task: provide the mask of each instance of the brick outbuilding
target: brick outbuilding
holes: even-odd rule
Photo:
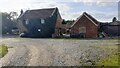
[[[83,37],[94,38],[98,37],[99,31],[98,32],[99,28],[99,24],[101,24],[94,18],[90,15],[85,12],[78,18],[77,19],[71,27],[70,33],[71,31],[70,35],[71,33],[71,37]]]

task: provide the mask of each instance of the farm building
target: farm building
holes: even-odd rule
[[[99,22],[94,18],[90,15],[87,13],[85,12],[78,18],[77,19],[71,27],[71,31],[70,29],[71,33],[70,31],[71,37],[85,37],[94,38],[98,37],[99,31],[98,32],[100,22]]]
[[[62,34],[70,34],[70,30],[72,25],[74,21],[75,20],[73,20],[64,21],[67,23],[63,24],[62,24],[61,28]]]
[[[120,27],[120,21],[113,21],[115,22],[105,23],[100,23],[100,36],[103,37],[116,37],[120,36],[120,31],[119,33]]]
[[[23,37],[33,37],[48,38],[53,36],[51,35],[58,36],[60,35],[60,29],[62,21],[61,15],[60,14],[58,8],[50,8],[46,9],[42,9],[32,10],[27,10],[27,11],[23,13],[22,11],[21,14],[18,19],[18,23],[19,21],[18,25],[20,26],[18,26],[20,31],[20,35]]]
[[[78,37],[76,38],[81,37],[93,38],[102,37],[116,37],[120,36],[120,31],[119,33],[120,25],[120,21],[116,20],[115,17],[114,17],[112,22],[108,23],[105,23],[97,21],[97,20],[87,13],[85,12],[78,18],[77,19],[73,24],[70,29],[70,36],[73,37]]]

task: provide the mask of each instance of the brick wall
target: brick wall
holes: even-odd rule
[[[85,37],[97,37],[98,35],[98,26],[97,26],[84,15],[74,24],[74,25],[71,29],[71,34],[79,34],[80,30],[79,32],[79,27],[86,27],[86,30]]]

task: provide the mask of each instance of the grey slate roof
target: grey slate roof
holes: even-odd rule
[[[116,26],[120,25],[120,21],[117,21],[113,22],[105,22],[107,23],[100,22],[100,24],[105,26],[109,25]]]
[[[110,25],[120,25],[120,21],[114,21],[116,22],[111,22]]]
[[[56,8],[50,8],[46,9],[40,9],[32,10],[28,10],[19,16],[19,18],[27,19],[31,19],[42,18],[46,18],[50,17],[53,13],[55,9]]]

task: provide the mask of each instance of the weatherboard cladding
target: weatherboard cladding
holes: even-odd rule
[[[106,23],[101,23],[100,26],[101,32],[107,33],[105,34],[109,37],[111,37],[120,36],[120,31],[119,33],[120,27],[120,22],[118,21],[114,22]]]
[[[106,25],[108,26],[103,26],[102,29],[102,31],[106,33],[108,35],[106,36],[112,37],[116,36],[120,36],[120,32],[119,31],[120,25]]]
[[[56,8],[52,9],[54,8],[49,8],[51,9],[45,9],[33,10],[29,10],[22,14],[19,18],[22,22],[24,27],[27,28],[27,31],[25,31],[27,34],[27,36],[32,37],[52,37],[52,35],[55,31],[56,25],[56,23],[60,23],[62,22],[57,22],[60,20],[57,21],[58,16],[57,18],[58,14],[58,9]],[[29,19],[29,24],[26,25],[25,20],[28,19]],[[45,23],[43,24],[41,23],[41,19],[44,19],[45,21]],[[39,32],[38,30],[39,28]],[[23,30],[22,32],[24,32]]]

